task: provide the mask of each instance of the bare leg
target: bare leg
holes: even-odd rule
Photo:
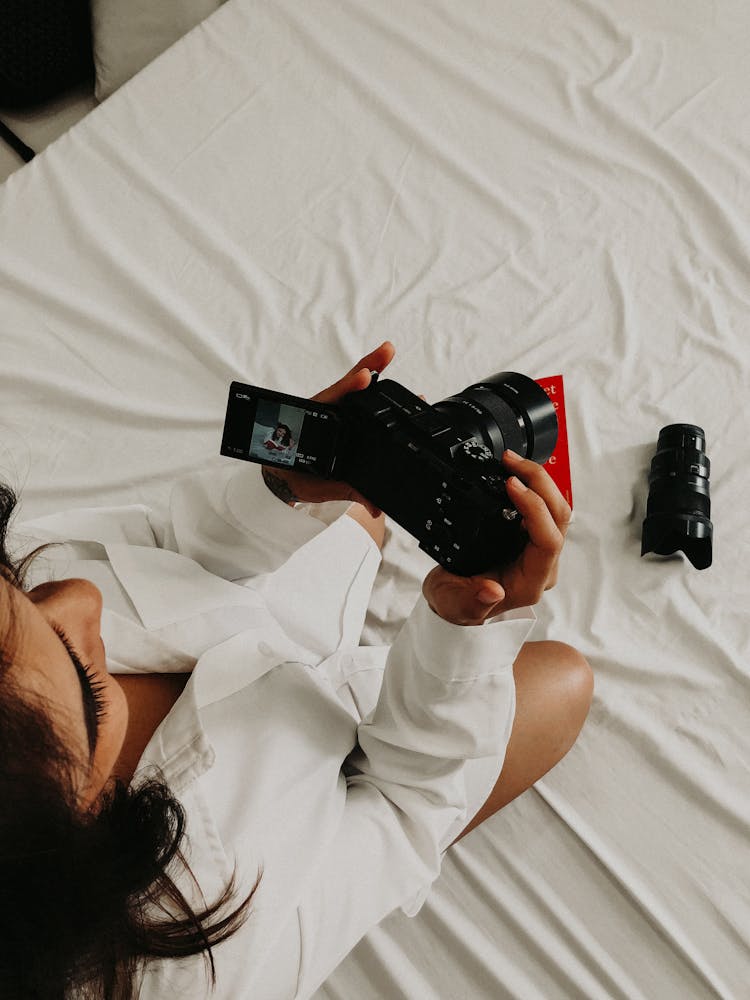
[[[498,779],[488,799],[453,843],[457,842],[467,833],[530,787],[553,767],[569,750],[578,736],[589,710],[594,688],[593,674],[587,661],[574,647],[555,641],[525,642],[513,666],[516,689],[516,712],[503,766]]]
[[[592,700],[594,683],[593,674],[587,660],[573,647],[557,641],[539,641],[524,644],[513,666],[516,689],[516,712],[502,770],[488,799],[453,843],[457,841],[532,785],[552,768],[570,749],[582,728]],[[373,518],[362,504],[353,503],[346,513],[364,527],[382,550],[386,517]]]

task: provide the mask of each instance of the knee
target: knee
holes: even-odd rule
[[[577,714],[581,713],[581,725],[588,713],[594,693],[594,673],[588,661],[578,649],[566,643],[557,641],[550,641],[544,644],[551,647],[549,651],[551,660],[555,663],[558,689],[571,709]]]
[[[590,708],[594,689],[594,674],[586,658],[574,647],[563,642],[549,640],[526,643],[514,667],[517,691],[539,705],[543,704],[561,720],[566,720],[568,727],[577,733],[581,728]]]

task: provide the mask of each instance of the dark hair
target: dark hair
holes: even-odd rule
[[[284,438],[282,442],[286,447],[291,443],[292,439],[291,430],[287,425],[282,423],[278,423],[275,431],[273,436],[275,440],[276,431],[280,428],[283,428],[285,432]]]
[[[211,925],[203,923],[234,898],[237,867],[219,900],[196,914],[167,871],[175,856],[198,884],[179,846],[185,832],[186,813],[165,782],[151,778],[129,785],[112,777],[94,804],[83,812],[76,793],[76,772],[82,762],[58,734],[42,700],[15,682],[11,669],[18,638],[13,589],[25,593],[25,576],[33,559],[54,542],[39,546],[16,565],[6,551],[6,532],[18,500],[13,490],[0,482],[0,574],[10,586],[0,585],[8,598],[8,618],[0,623],[0,934],[0,996],[7,1000],[65,1000],[71,996],[112,1000],[132,1000],[138,965],[154,958],[181,957],[208,951],[212,988],[217,984],[211,947],[229,937],[244,923],[261,874],[243,904]]]

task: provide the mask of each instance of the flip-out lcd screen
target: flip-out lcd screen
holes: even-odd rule
[[[231,383],[221,454],[263,464],[295,469],[326,475],[332,466],[338,427],[334,414],[323,404],[239,383]]]

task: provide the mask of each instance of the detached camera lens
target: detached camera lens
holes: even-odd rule
[[[493,451],[495,458],[500,459],[504,450],[509,449],[540,464],[544,464],[551,456],[557,443],[558,423],[554,407],[544,390],[532,379],[516,372],[501,372],[470,386],[458,394],[435,404],[434,409],[445,414],[454,428],[465,437],[475,437]]]
[[[648,480],[650,486],[647,507],[647,514],[642,527],[642,556],[649,552],[667,556],[681,549],[695,568],[707,568],[712,563],[712,524],[710,520],[710,498],[709,487],[710,463],[705,451],[705,435],[702,428],[689,424],[673,424],[663,427],[659,434],[656,453],[652,459]]]

